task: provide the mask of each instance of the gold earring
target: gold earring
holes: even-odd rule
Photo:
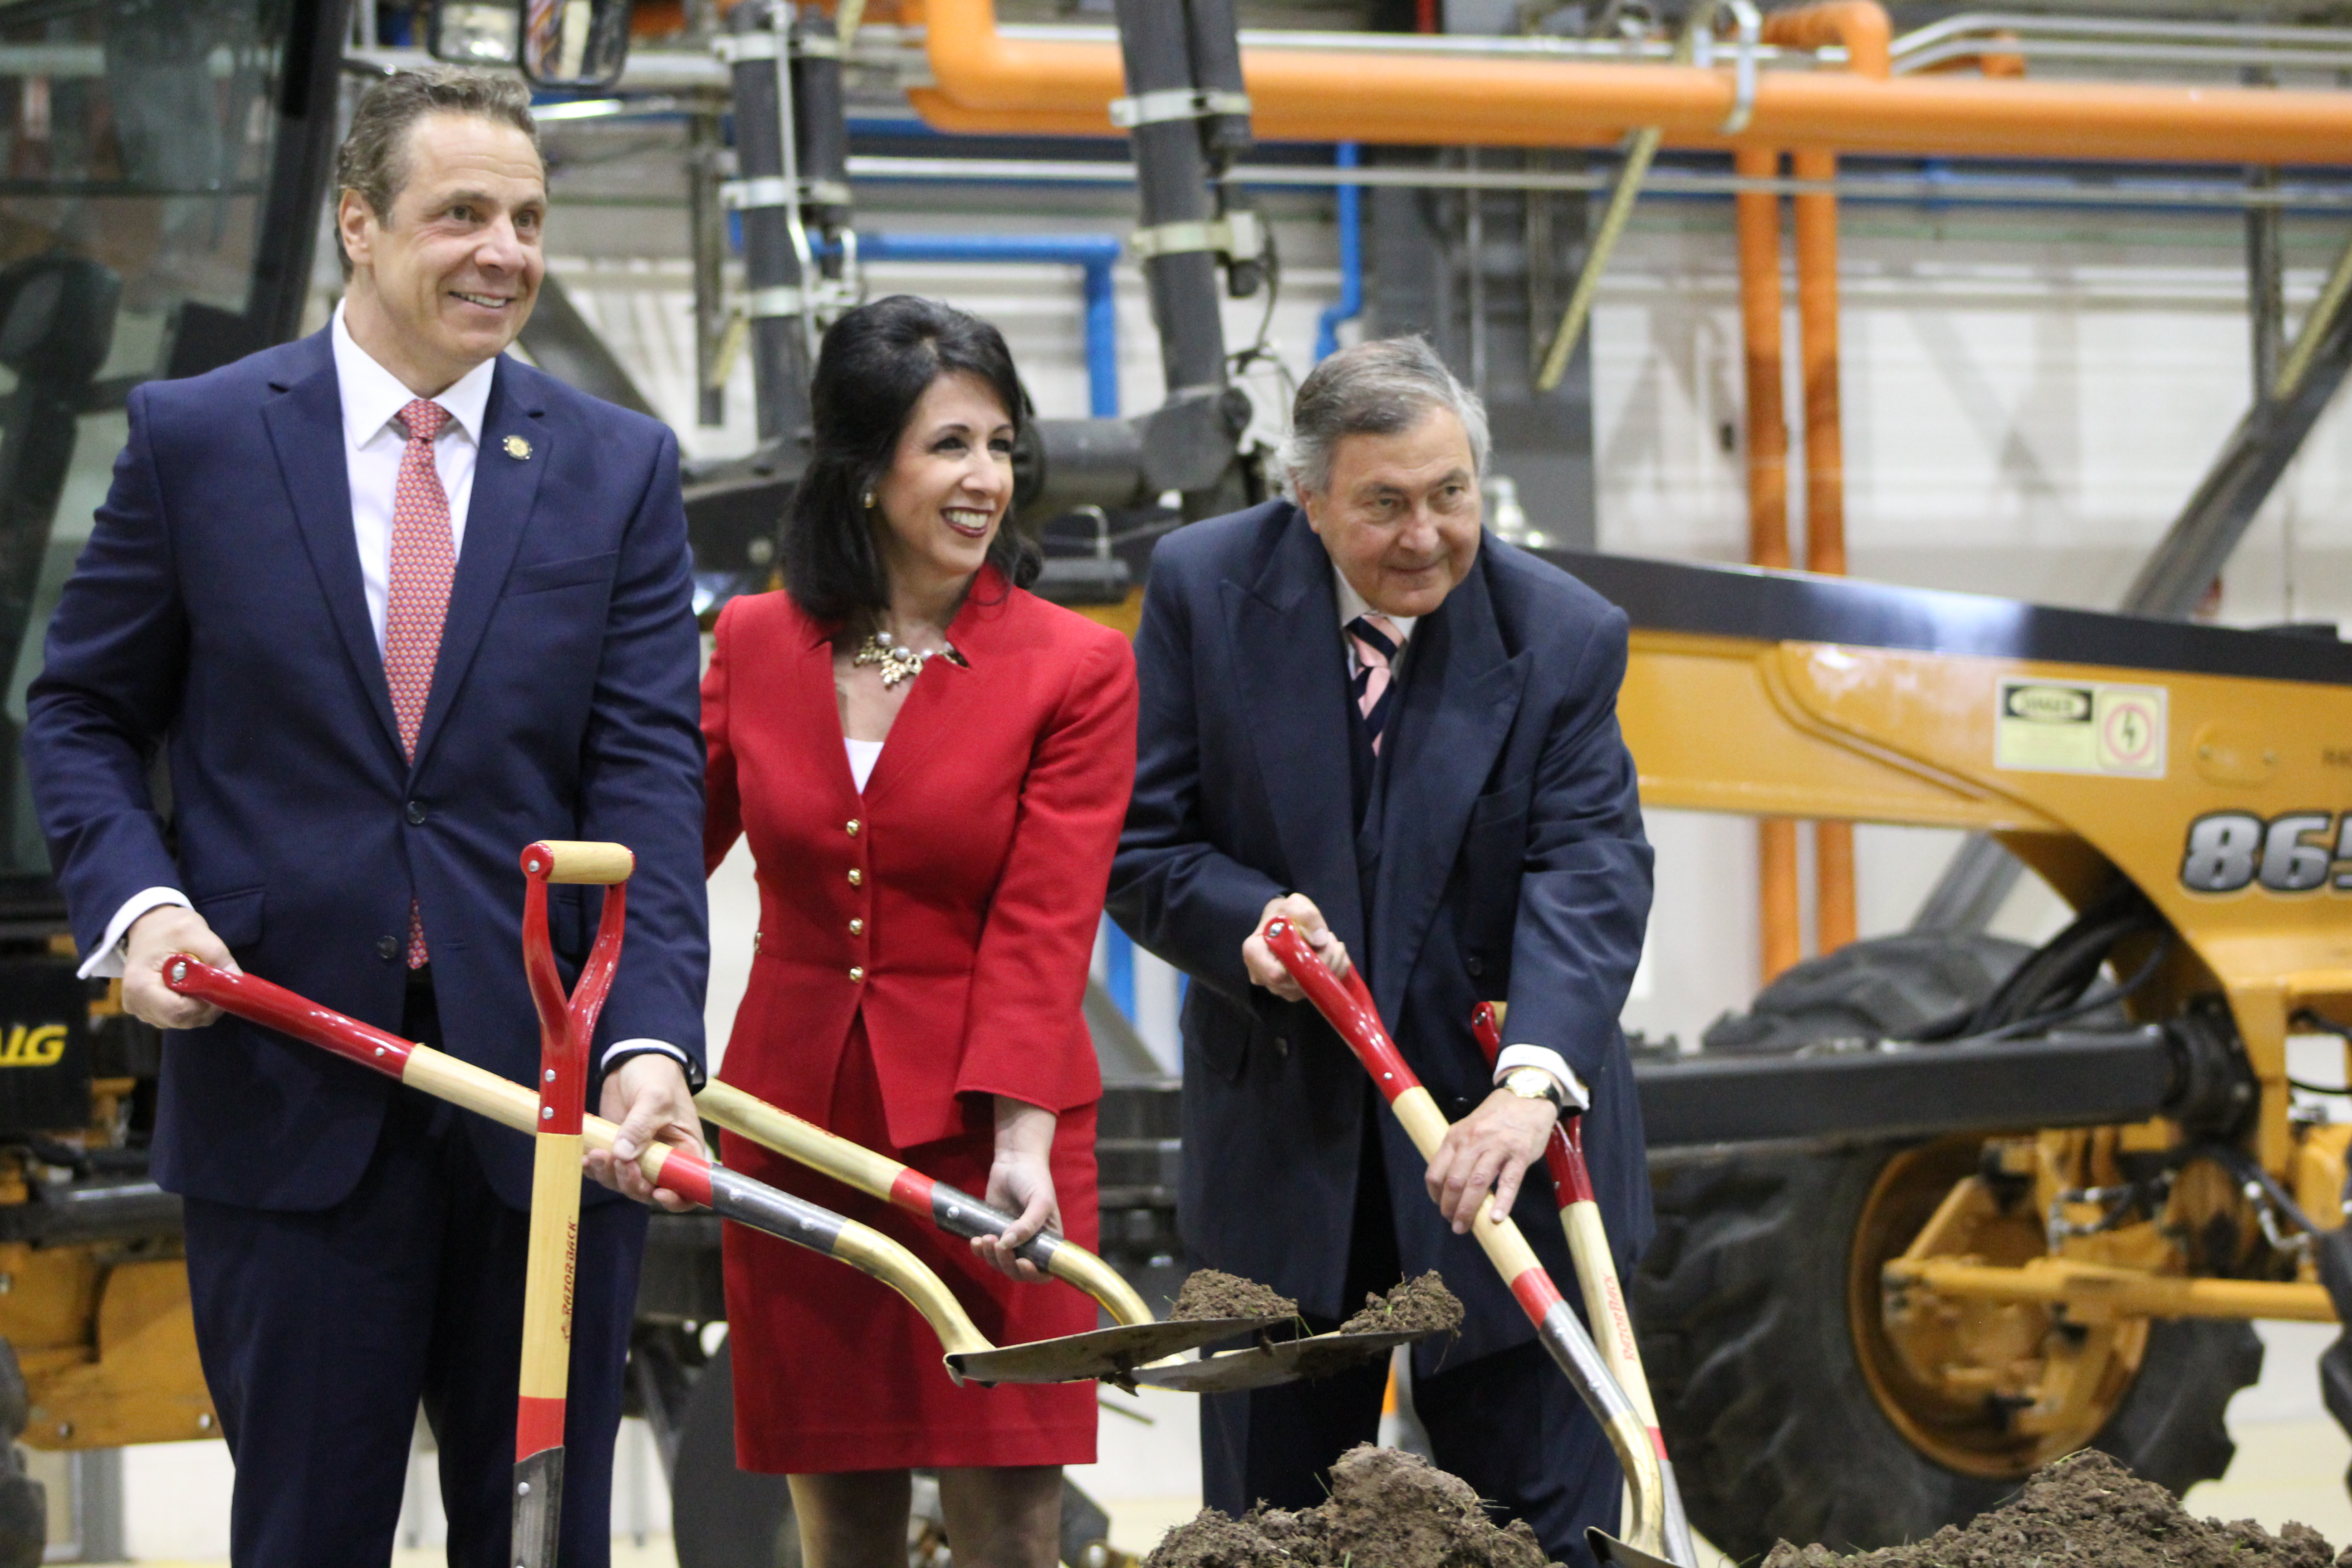
[[[873,492],[869,489],[863,493],[861,502],[863,509],[869,510],[875,507],[875,497]]]

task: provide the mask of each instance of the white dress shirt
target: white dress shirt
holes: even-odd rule
[[[331,319],[331,338],[341,406],[349,496],[366,605],[379,655],[383,649],[388,609],[394,505],[407,436],[397,416],[417,395],[358,344],[347,327],[343,305],[338,304]],[[453,562],[461,554],[482,426],[498,362],[487,360],[431,399],[449,415],[434,444],[435,465],[449,505]],[[128,928],[142,914],[160,906],[194,907],[180,889],[158,887],[142,890],[124,902],[109,924],[100,945],[78,971],[82,977],[118,977],[124,973]],[[606,1051],[607,1063],[617,1053],[656,1048],[685,1061],[683,1052],[663,1041],[635,1039],[614,1043]]]
[[[1525,1043],[1507,1045],[1498,1055],[1492,1079],[1498,1085],[1508,1072],[1523,1066],[1543,1069],[1562,1088],[1571,1110],[1590,1109],[1590,1093],[1559,1051],[1545,1047]],[[1362,670],[1355,640],[1346,633],[1355,617],[1376,612],[1334,565],[1333,574],[1336,606],[1351,682]],[[1400,679],[1418,617],[1402,616],[1380,612],[1395,629],[1396,653],[1390,658],[1391,679]]]

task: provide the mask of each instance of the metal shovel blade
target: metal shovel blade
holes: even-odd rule
[[[1384,1359],[1395,1347],[1417,1342],[1438,1331],[1324,1334],[1256,1345],[1196,1359],[1137,1368],[1135,1382],[1181,1392],[1206,1394],[1243,1391],[1328,1375]]]
[[[1589,1527],[1587,1532],[1588,1543],[1600,1563],[1622,1565],[1625,1568],[1682,1568],[1668,1558],[1656,1555],[1620,1541],[1596,1527]]]
[[[545,1448],[519,1462],[515,1468],[510,1554],[519,1568],[555,1568],[560,1533],[564,1448]]]
[[[1108,1379],[1123,1382],[1145,1363],[1281,1322],[1289,1318],[1259,1317],[1177,1321],[1112,1327],[1059,1338],[1009,1346],[988,1352],[948,1354],[950,1368],[965,1380],[983,1384],[1040,1384]]]

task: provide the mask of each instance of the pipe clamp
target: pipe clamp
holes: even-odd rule
[[[719,188],[722,206],[731,211],[784,207],[796,205],[795,183],[782,176],[772,175],[723,182]],[[845,184],[835,181],[813,180],[798,182],[797,201],[824,205],[850,205],[853,195]]]
[[[1265,236],[1262,222],[1255,212],[1240,208],[1216,220],[1175,222],[1135,229],[1129,239],[1129,250],[1140,261],[1156,257],[1197,252],[1210,252],[1232,260],[1252,260],[1264,254]]]
[[[1113,124],[1126,130],[1147,124],[1229,115],[1247,117],[1253,110],[1248,94],[1228,90],[1184,89],[1163,89],[1111,100],[1108,112]]]
[[[803,314],[806,307],[806,296],[802,289],[793,286],[772,286],[750,290],[746,297],[745,314],[750,319],[797,318]]]
[[[1760,37],[1760,14],[1751,0],[1726,0],[1727,9],[1731,12],[1737,30],[1737,48],[1734,71],[1735,95],[1733,109],[1717,129],[1720,134],[1736,135],[1746,130],[1752,117],[1757,89],[1757,58]]]
[[[773,31],[761,30],[740,34],[724,34],[715,38],[712,44],[713,51],[721,61],[730,66],[747,61],[776,58],[779,52],[779,38]]]

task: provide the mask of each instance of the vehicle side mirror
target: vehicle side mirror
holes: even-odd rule
[[[429,52],[437,59],[464,66],[519,68],[535,86],[558,89],[609,88],[621,75],[629,45],[632,0],[439,0],[432,8],[426,34]]]

